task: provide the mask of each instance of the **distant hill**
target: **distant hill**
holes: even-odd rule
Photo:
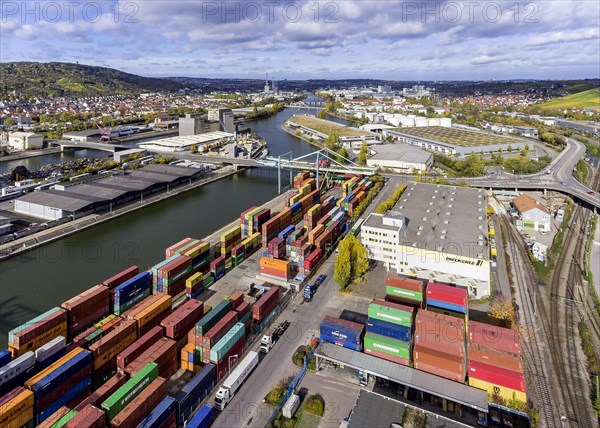
[[[8,63],[0,63],[0,99],[6,99],[13,91],[17,92],[20,98],[47,97],[83,97],[103,95],[128,94],[136,94],[146,92],[169,92],[178,90],[184,87],[181,83],[165,79],[143,77],[109,68],[58,62],[43,63],[29,62],[10,62]]]
[[[591,108],[600,111],[600,90],[596,88],[573,93],[565,97],[555,98],[548,101],[540,105],[542,108],[553,109],[583,108]]]

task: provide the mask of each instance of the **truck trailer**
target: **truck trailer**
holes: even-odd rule
[[[215,405],[219,410],[223,410],[235,394],[240,387],[259,363],[259,354],[253,351],[250,351],[247,356],[243,359],[235,369],[224,382],[216,394],[215,399]]]

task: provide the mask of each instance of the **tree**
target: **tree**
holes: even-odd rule
[[[346,161],[344,160],[348,158],[348,153],[346,148],[343,147],[338,150],[337,149],[338,157],[338,162],[343,163]]]
[[[198,148],[196,144],[192,144],[190,147],[190,151],[193,155],[194,154],[198,153]]]
[[[327,140],[326,141],[326,147],[331,150],[335,150],[338,145],[339,145],[340,139],[338,134],[334,132],[330,133]]]
[[[366,248],[362,244],[354,235],[349,235],[353,251],[352,252],[353,257],[352,258],[351,269],[352,267],[352,275],[353,279],[362,279],[366,275],[369,270],[369,261],[368,252]]]
[[[351,252],[347,241],[344,239],[339,243],[338,248],[338,254],[335,262],[334,273],[334,280],[339,284],[341,289],[343,290],[347,287],[350,282],[351,278]]]
[[[366,142],[363,142],[359,153],[358,163],[361,165],[366,165],[367,161],[368,151],[368,146]]]
[[[513,150],[513,149],[512,145],[509,145],[507,149],[508,152],[512,152]]]
[[[4,126],[9,127],[13,126],[16,123],[14,119],[9,117],[9,118],[4,119]]]
[[[514,314],[514,308],[511,301],[501,297],[494,300],[490,307],[490,316],[498,321],[502,324],[507,327],[511,326]]]
[[[325,110],[323,109],[321,109],[317,114],[317,118],[322,119],[326,119],[327,115]]]

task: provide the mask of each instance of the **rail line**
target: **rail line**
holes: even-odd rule
[[[537,284],[537,279],[530,270],[531,266],[524,262],[528,259],[522,247],[522,239],[510,223],[504,214],[500,216],[503,227],[508,235],[506,241],[506,248],[511,260],[512,269],[515,274],[514,282],[518,291],[518,300],[524,318],[518,320],[521,327],[521,340],[525,358],[527,371],[537,399],[537,408],[539,413],[541,425],[549,428],[558,427],[560,416],[554,398],[556,393],[553,389],[550,376],[553,371],[551,365],[553,361],[547,361],[543,358],[547,353],[543,342],[538,335],[538,324],[543,328],[543,323],[538,322],[538,315],[536,315],[536,301],[539,287],[535,287],[533,297],[532,290],[528,289],[527,284]],[[530,334],[524,334],[524,329],[530,329]]]

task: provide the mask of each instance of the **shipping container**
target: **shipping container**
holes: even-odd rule
[[[511,371],[523,373],[524,369],[522,361],[520,356],[503,351],[487,347],[486,346],[473,343],[469,343],[468,350],[468,357],[469,361],[474,361],[490,365]]]
[[[280,289],[276,286],[272,286],[269,290],[262,294],[252,307],[253,319],[258,322],[261,322],[272,310],[279,302],[280,294]]]
[[[379,299],[375,299],[369,306],[368,311],[368,316],[371,318],[377,319],[400,325],[411,327],[413,323],[413,308],[411,307],[401,305],[392,303]]]
[[[198,242],[198,240],[188,237],[180,241],[175,244],[172,245],[165,250],[165,258],[167,259],[179,253],[177,250],[185,248],[195,242]]]
[[[165,330],[165,336],[177,341],[178,341],[185,337],[187,333],[203,316],[203,302],[193,299],[187,301],[177,309],[170,315],[161,321],[161,325]]]
[[[428,348],[423,348],[415,343],[413,353],[413,368],[424,371],[461,383],[465,383],[466,370],[467,366],[463,358]]]
[[[72,411],[67,406],[62,406],[35,428],[51,428],[55,426],[59,427],[65,424],[61,421],[63,417]]]
[[[1,368],[11,362],[11,355],[10,350],[7,349],[5,350],[0,351],[0,368]]]
[[[199,405],[215,386],[217,381],[216,379],[217,373],[215,364],[205,364],[202,368],[182,389],[175,397],[178,407],[178,425],[183,425],[183,421],[191,416],[192,411]]]
[[[205,404],[194,416],[186,425],[187,428],[209,428],[211,425],[215,417],[215,411],[213,406],[209,404]]]
[[[177,370],[177,345],[175,341],[167,338],[162,338],[153,344],[125,368],[125,372],[131,377],[133,376],[142,370],[150,363],[155,363],[158,367],[158,375],[166,379],[170,378]]]
[[[384,352],[379,349],[369,348],[365,343],[364,353],[371,355],[375,357],[383,359],[399,364],[410,367],[410,359],[404,358],[398,356],[388,352]]]
[[[167,396],[140,422],[137,428],[161,428],[165,422],[169,420],[172,417],[176,418],[177,403],[174,398]]]
[[[325,341],[331,343],[350,349],[361,352],[363,348],[362,340],[358,339],[356,342],[351,340],[345,336],[345,334],[337,332],[339,334],[335,336],[326,333],[327,329],[323,329],[319,337],[321,341]],[[343,335],[345,337],[339,337]]]
[[[30,373],[30,369],[34,368],[36,362],[34,353],[30,351],[25,353],[19,357],[15,358],[15,359],[6,365],[0,368],[0,386],[4,386],[10,383],[13,379],[21,377],[22,374],[26,373]]]
[[[67,317],[69,337],[72,338],[89,326],[101,319],[109,313],[110,305],[110,293],[109,288],[103,285],[97,285],[82,293],[72,298],[61,304],[62,308],[68,311]]]
[[[366,326],[366,331],[376,334],[407,342],[411,342],[412,338],[411,331],[411,327],[380,320],[372,318],[368,318]]]
[[[143,272],[128,280],[114,289],[114,313],[118,316],[151,294],[152,290],[152,275],[148,272]]]
[[[156,326],[134,342],[128,347],[117,355],[116,363],[119,368],[123,370],[132,362],[137,358],[145,351],[162,338],[164,337],[164,329],[160,326]]]
[[[61,308],[56,307],[35,318],[9,331],[9,347],[13,358],[19,356],[28,351],[34,351],[41,346],[51,340],[59,336],[67,336],[67,311]]]
[[[101,428],[105,427],[106,417],[106,413],[95,406],[88,404],[77,412],[69,421],[64,424],[64,428]]]
[[[427,298],[427,304],[440,307],[446,307],[444,306],[438,306],[435,302],[450,304],[449,310],[457,310],[451,308],[463,308],[457,311],[465,313],[468,311],[468,293],[466,289],[453,286],[430,282],[427,286],[426,294]]]
[[[104,401],[121,387],[124,385],[127,380],[127,376],[122,373],[117,373],[108,379],[105,383],[95,390],[78,405],[74,409],[78,411],[81,410],[88,405],[92,405],[99,408]]]
[[[411,347],[409,342],[398,340],[388,337],[367,332],[364,337],[364,344],[365,352],[369,353],[368,349],[373,350],[387,354],[397,358],[399,363],[405,364],[405,362],[410,360],[411,354]]]
[[[122,284],[126,281],[138,275],[139,271],[139,266],[132,266],[113,276],[108,279],[101,282],[106,286],[112,291],[118,286]]]
[[[161,294],[150,296],[123,313],[122,316],[124,319],[135,320],[139,338],[156,326],[171,313],[172,303],[172,298],[170,295]]]
[[[517,355],[522,355],[522,349],[519,340],[518,332],[515,330],[482,323],[473,321],[469,321],[468,326],[469,342],[471,343],[483,345],[491,348],[501,350]]]
[[[224,300],[218,304],[211,310],[202,318],[196,324],[195,328],[196,336],[201,336],[207,332],[227,313],[231,310],[231,302]]]
[[[417,345],[464,358],[466,354],[465,343],[465,339],[464,322],[456,318],[424,310],[419,310],[416,317],[414,337],[414,343]]]
[[[122,320],[109,332],[103,337],[88,348],[94,354],[94,370],[103,366],[108,362],[113,362],[116,366],[116,356],[130,345],[137,340],[137,325],[136,321],[130,320]]]
[[[58,337],[50,341],[36,350],[35,352],[36,360],[39,362],[45,362],[51,357],[59,353],[64,352],[66,345],[66,339],[62,336],[58,336]]]
[[[106,412],[108,420],[111,420],[124,408],[145,388],[158,377],[158,366],[154,363],[150,363],[129,380],[106,400],[101,405],[102,409]]]
[[[517,399],[523,402],[527,402],[526,393],[526,386],[523,373],[516,372],[497,367],[487,364],[474,361],[469,361],[468,371],[469,385],[481,388],[486,390],[491,394],[496,393],[506,400],[511,400],[514,392]]]
[[[210,362],[215,363],[219,363],[223,357],[240,339],[244,340],[244,335],[245,329],[244,324],[236,323],[233,328],[230,329],[210,350]]]
[[[204,364],[209,362],[209,356],[208,354],[213,345],[221,339],[238,321],[238,313],[232,310],[230,311],[221,319],[207,332],[202,336],[202,345],[205,358]]]
[[[136,427],[166,396],[166,380],[158,376],[145,388],[126,406],[111,420],[110,427]]]
[[[92,376],[87,376],[80,382],[75,385],[55,401],[47,406],[41,409],[36,399],[36,416],[35,414],[36,423],[39,424],[50,416],[59,408],[74,400],[75,401],[82,397],[89,395],[91,392]]]
[[[34,393],[22,387],[17,387],[8,394],[9,398],[0,397],[0,426],[10,428],[19,428],[28,424],[34,417]]]

